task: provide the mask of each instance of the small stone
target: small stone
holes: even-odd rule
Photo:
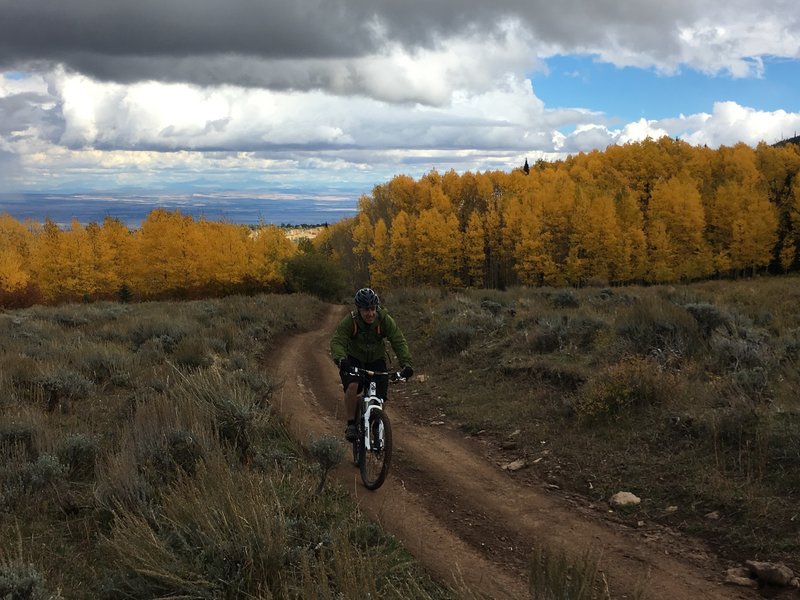
[[[613,507],[622,507],[636,505],[640,504],[641,499],[632,493],[622,491],[613,495],[609,500],[609,504]]]
[[[718,512],[717,511],[713,511],[706,514],[705,517],[706,518],[710,520],[719,520],[720,516]]]
[[[749,573],[746,569],[739,567],[728,569],[725,579],[726,584],[734,585],[756,589],[758,588],[758,582],[754,579],[750,577]]]
[[[523,459],[518,459],[514,461],[505,465],[502,469],[507,471],[514,472],[522,469],[527,466],[527,462]]]
[[[674,505],[669,505],[671,506],[666,507],[665,512],[669,514],[670,514],[674,513],[678,511],[678,507]]]

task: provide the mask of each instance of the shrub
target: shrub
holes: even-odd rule
[[[433,345],[445,354],[456,354],[467,349],[475,336],[476,332],[472,326],[452,324],[448,323],[436,329],[433,335]]]
[[[94,382],[99,384],[108,382],[115,386],[124,387],[130,385],[131,380],[132,362],[130,354],[127,350],[111,343],[90,345],[82,352],[81,363],[81,368]]]
[[[207,348],[205,341],[199,336],[192,335],[183,338],[176,344],[172,352],[172,357],[177,365],[186,368],[192,369],[210,366],[212,360]]]
[[[59,600],[63,597],[59,594],[53,594],[46,590],[44,578],[33,565],[17,560],[12,561],[2,560],[0,564],[0,598],[11,600]]]
[[[74,433],[67,436],[57,449],[57,455],[59,460],[66,468],[68,476],[72,479],[85,480],[93,477],[99,450],[98,440],[93,436],[81,433]]]
[[[344,447],[337,437],[329,435],[324,435],[318,438],[313,439],[309,445],[309,452],[312,457],[317,463],[320,473],[320,481],[316,493],[319,494],[323,491],[327,476],[331,469],[335,467],[341,463],[344,457],[345,451]]]
[[[33,425],[26,423],[20,423],[12,422],[0,424],[0,449],[6,452],[13,452],[15,448],[19,448],[23,450],[25,456],[29,458],[35,454],[34,438],[36,431]]]
[[[577,308],[580,306],[580,302],[574,292],[570,290],[559,290],[550,294],[550,301],[554,308]]]
[[[140,321],[136,322],[129,333],[129,338],[137,349],[143,344],[149,340],[158,340],[166,352],[171,352],[177,342],[181,340],[186,333],[185,328],[182,324],[176,322],[174,318],[170,318],[170,314],[164,313],[164,314],[144,319]]]
[[[767,343],[766,337],[751,329],[738,327],[733,329],[732,334],[724,334],[716,333],[712,335],[710,342],[711,353],[708,359],[710,364],[715,367],[718,371],[729,372],[758,368],[763,368],[770,363],[772,353]]]
[[[61,463],[57,457],[49,454],[41,454],[35,462],[26,464],[18,473],[18,480],[21,488],[27,491],[36,491],[63,478],[67,472],[66,467]]]
[[[684,357],[689,355],[697,348],[700,338],[698,325],[694,318],[684,309],[664,300],[652,299],[643,299],[621,313],[616,320],[616,333],[631,352],[644,355],[663,355],[672,354]]]
[[[545,315],[536,320],[538,330],[531,343],[531,348],[538,352],[553,352],[569,348],[576,348],[582,350],[586,350],[592,347],[597,336],[600,332],[608,328],[607,324],[602,320],[591,317],[580,315],[570,317],[563,315]]]
[[[166,463],[164,466],[171,472],[180,470],[190,475],[194,475],[198,463],[203,459],[203,449],[196,436],[193,432],[186,429],[169,429],[165,434],[167,451],[166,456],[162,456],[162,461]]]
[[[45,401],[48,409],[51,410],[61,402],[65,400],[78,400],[87,397],[93,384],[80,373],[68,367],[55,367],[51,371],[33,379],[33,383],[44,391],[46,395]]]
[[[287,285],[290,291],[311,294],[323,300],[333,301],[341,297],[346,289],[346,274],[340,265],[324,255],[314,252],[312,253],[301,253],[287,260],[285,267],[285,276]]]
[[[717,307],[712,304],[703,302],[704,303],[692,303],[684,306],[685,310],[696,320],[701,331],[705,337],[709,337],[714,330],[729,323],[730,319],[729,315]]]
[[[583,421],[591,421],[599,418],[623,416],[626,410],[634,409],[662,404],[671,388],[670,382],[652,359],[632,356],[610,366],[588,381],[581,390],[576,409],[579,419]]]

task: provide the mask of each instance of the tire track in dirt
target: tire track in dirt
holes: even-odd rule
[[[588,550],[600,555],[600,570],[607,575],[612,598],[633,598],[637,587],[643,585],[648,599],[690,600],[707,599],[757,598],[755,593],[721,585],[721,571],[703,571],[676,558],[674,548],[658,545],[580,513],[563,500],[540,489],[519,484],[511,476],[486,460],[480,447],[449,429],[416,426],[389,402],[387,409],[392,422],[394,443],[393,465],[386,483],[374,493],[365,489],[349,457],[333,474],[351,493],[362,510],[399,540],[435,578],[450,586],[462,585],[491,599],[517,599],[527,597],[527,555],[536,544],[578,557]],[[344,307],[331,306],[317,330],[288,339],[267,369],[281,379],[282,385],[274,400],[294,438],[306,446],[310,438],[324,434],[343,435],[341,386],[328,354],[329,338],[338,320],[344,315]]]

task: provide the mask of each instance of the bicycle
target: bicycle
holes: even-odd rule
[[[352,445],[354,462],[359,468],[362,481],[367,489],[376,490],[384,483],[390,467],[392,451],[392,433],[390,421],[383,407],[385,400],[378,395],[376,379],[387,377],[390,382],[405,381],[398,373],[382,372],[353,367],[349,373],[362,377],[363,392],[357,406],[356,419],[357,436]]]

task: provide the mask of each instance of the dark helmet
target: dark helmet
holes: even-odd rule
[[[380,300],[377,294],[370,288],[362,288],[357,291],[354,300],[356,306],[360,308],[369,308],[373,307],[377,308],[380,304]]]

